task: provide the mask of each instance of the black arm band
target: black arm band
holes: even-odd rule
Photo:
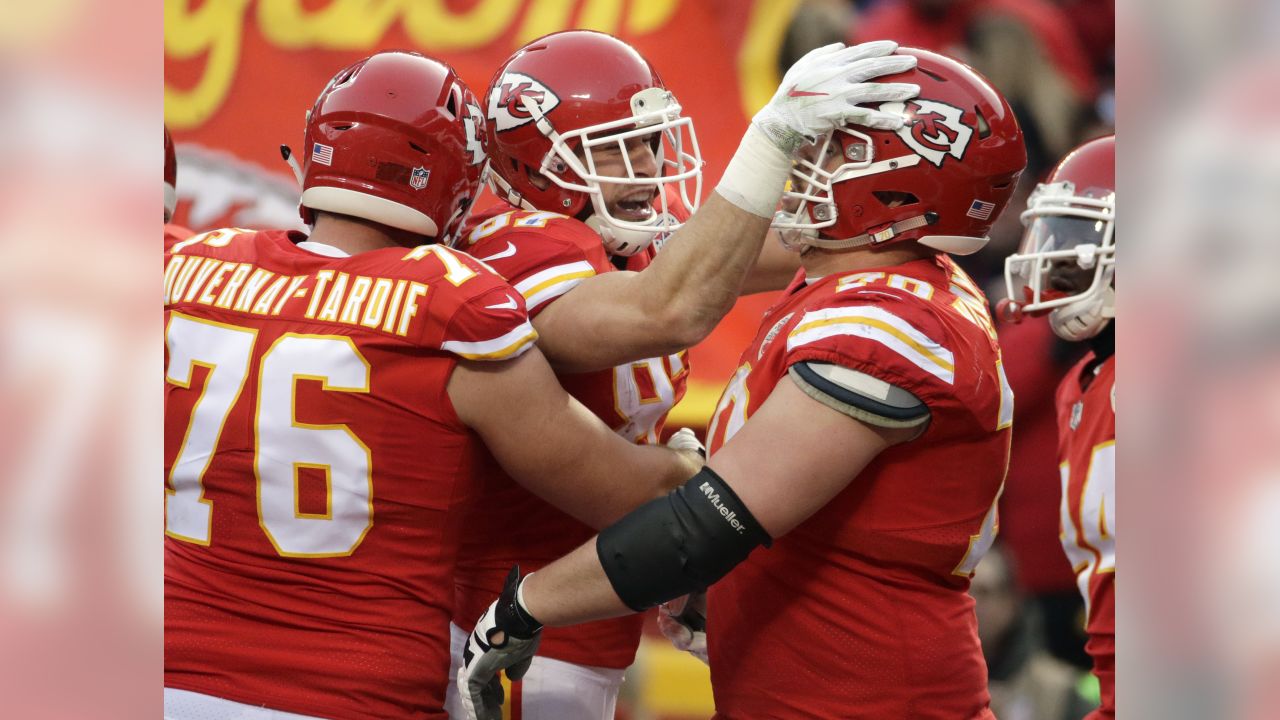
[[[728,485],[712,470],[704,467],[696,476],[666,496],[646,503],[600,533],[596,543],[597,554],[615,592],[629,608],[641,611],[693,591],[704,589],[725,575],[759,545],[770,546],[771,539]]]

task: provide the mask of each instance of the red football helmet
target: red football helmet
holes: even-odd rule
[[[172,218],[177,205],[176,184],[176,155],[173,141],[166,125],[164,131],[164,147],[165,151],[164,172],[164,222],[168,223]]]
[[[650,64],[629,45],[605,33],[576,30],[545,35],[516,52],[495,74],[488,92],[487,105],[490,159],[489,185],[495,193],[517,207],[581,217],[599,233],[608,251],[616,255],[631,255],[648,246],[657,236],[672,232],[681,225],[670,209],[666,187],[678,187],[680,200],[690,212],[697,208],[701,192],[701,158],[691,119],[681,117],[681,108]],[[626,140],[643,136],[652,140],[657,153],[657,177],[637,172],[628,159],[625,178],[598,174],[594,153],[604,146],[619,149],[626,159]],[[653,187],[658,208],[644,221],[625,221],[608,212],[600,183]],[[530,172],[542,174],[550,183],[541,188],[529,179]]]
[[[1079,340],[1095,336],[1115,314],[1114,302],[1115,222],[1115,135],[1091,140],[1070,152],[1032,194],[1021,217],[1027,228],[1018,252],[1006,259],[1005,274],[1010,301],[1002,304],[1002,312],[1012,317],[1049,312],[1054,331],[1066,340]],[[1056,265],[1065,285],[1079,287],[1090,277],[1088,286],[1073,293],[1051,287]]]
[[[335,74],[308,114],[303,149],[301,216],[310,225],[314,220],[314,209],[348,215],[445,241],[457,230],[477,192],[485,159],[483,116],[475,97],[450,66],[416,53],[388,50],[359,61]]]
[[[905,102],[882,103],[880,109],[905,114],[906,124],[898,131],[874,130],[850,124],[819,138],[808,156],[797,161],[784,202],[796,210],[779,212],[773,224],[789,248],[797,250],[809,245],[835,249],[882,245],[910,240],[950,253],[969,254],[981,249],[988,240],[987,233],[1010,198],[1027,160],[1022,133],[1007,100],[983,77],[967,65],[945,56],[916,48],[899,48],[898,52],[919,58],[915,70],[878,80],[919,84],[919,98]]]

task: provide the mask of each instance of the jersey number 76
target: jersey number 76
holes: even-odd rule
[[[294,410],[294,397],[298,380],[318,380],[326,392],[369,393],[371,367],[349,337],[285,333],[264,350],[259,361],[253,414],[254,466],[259,524],[279,555],[291,557],[333,557],[351,555],[373,525],[371,454],[369,448],[345,424],[323,425],[297,422]],[[239,400],[250,373],[258,331],[174,312],[165,332],[169,355],[166,382],[190,389],[196,365],[208,370],[169,474],[166,490],[166,534],[178,540],[205,545],[211,544],[213,502],[204,497],[203,479],[216,453],[224,425]],[[302,513],[298,506],[299,469],[322,471],[326,481],[326,513]]]

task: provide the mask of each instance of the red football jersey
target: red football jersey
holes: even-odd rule
[[[500,592],[508,569],[517,561],[525,573],[540,568],[592,538],[596,531],[527,491],[508,476],[491,456],[481,462],[479,474],[481,499],[466,522],[457,575],[458,598],[453,622],[468,630]],[[547,212],[512,211],[507,205],[482,216],[461,247],[502,274],[522,293],[533,317],[587,277],[615,270],[596,233],[578,220]],[[687,370],[684,352],[666,357],[641,360],[607,370],[558,376],[563,387],[616,432],[637,443],[658,443],[666,415],[685,393]],[[644,620],[640,614],[621,618],[544,631],[538,654],[567,662],[600,667],[625,668],[633,662]],[[627,268],[638,271],[649,264],[650,253],[630,257]]]
[[[165,685],[233,700],[312,716],[354,718],[442,718],[449,663],[449,621],[460,504],[464,503],[480,442],[455,415],[445,387],[458,358],[501,360],[525,352],[536,338],[518,292],[469,256],[438,246],[384,249],[342,258],[316,254],[294,244],[304,238],[297,233],[223,230],[196,237],[166,257],[166,396]]]
[[[1090,718],[1113,718],[1115,714],[1115,552],[1116,516],[1115,471],[1116,462],[1115,405],[1115,355],[1099,363],[1091,352],[1067,374],[1058,390],[1059,456],[1062,487],[1061,516],[1062,545],[1076,574],[1077,583],[1086,603],[1088,640],[1085,647],[1094,661],[1094,672],[1100,681],[1101,706]]]
[[[834,274],[807,283],[802,272],[767,314],[721,399],[708,436],[713,456],[764,402],[791,365],[804,360],[835,364],[865,373],[915,393],[931,409],[931,421],[921,437],[885,450],[829,503],[768,549],[759,549],[710,590],[708,639],[717,718],[990,718],[986,668],[977,635],[973,599],[966,593],[973,570],[994,540],[998,525],[996,504],[1007,467],[1013,408],[985,298],[970,278],[945,255],[880,269]]]

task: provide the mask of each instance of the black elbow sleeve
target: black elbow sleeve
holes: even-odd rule
[[[640,611],[696,590],[705,589],[725,575],[759,545],[770,546],[771,539],[725,481],[709,468],[703,470],[667,496],[646,503],[600,533],[596,543],[598,557],[616,593],[629,608]]]

